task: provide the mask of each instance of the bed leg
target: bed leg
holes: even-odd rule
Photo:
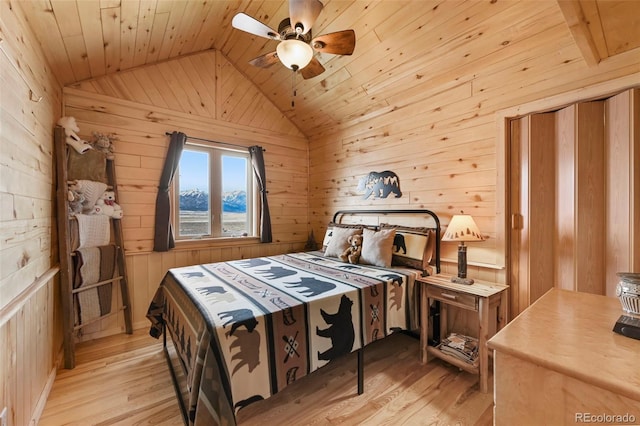
[[[360,348],[357,352],[357,359],[358,367],[357,365],[358,375],[358,395],[362,395],[364,391],[364,355],[363,357],[364,348]]]
[[[177,376],[174,370],[170,355],[167,346],[167,332],[166,323],[163,326],[163,350],[168,365],[177,399],[179,404],[184,424],[187,425],[189,424],[187,412],[182,396]]]
[[[162,331],[163,329],[163,349],[167,350],[166,349],[166,335],[167,331],[166,328],[166,324],[163,324]]]

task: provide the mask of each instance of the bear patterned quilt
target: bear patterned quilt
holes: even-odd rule
[[[235,415],[242,407],[275,394],[291,383],[340,356],[356,350],[395,331],[417,328],[417,296],[413,282],[420,271],[406,268],[382,268],[366,265],[354,265],[323,256],[321,252],[305,252],[292,254],[207,264],[171,269],[166,275],[149,308],[148,317],[152,323],[150,335],[159,337],[165,324],[186,371],[189,396],[187,410],[190,424],[235,424]]]

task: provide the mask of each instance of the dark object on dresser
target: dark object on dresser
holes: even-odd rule
[[[640,340],[640,319],[624,315],[621,315],[614,325],[613,331],[624,336],[639,340]]]

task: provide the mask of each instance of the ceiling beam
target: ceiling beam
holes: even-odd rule
[[[584,59],[589,67],[595,66],[603,59],[598,52],[588,21],[583,10],[580,2],[576,0],[557,0],[561,10],[567,23],[573,38],[581,52]]]

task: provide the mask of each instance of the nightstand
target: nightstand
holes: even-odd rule
[[[475,281],[473,285],[458,284],[451,282],[451,275],[445,274],[439,274],[431,276],[423,277],[417,280],[421,287],[421,305],[420,356],[422,364],[428,362],[428,356],[432,355],[448,362],[466,371],[479,375],[480,391],[484,393],[488,392],[488,351],[486,343],[491,336],[489,331],[490,321],[496,321],[496,332],[505,326],[507,319],[508,293],[508,286],[484,281]],[[429,314],[429,299],[440,301],[440,334],[441,338],[447,337],[447,311],[449,306],[473,311],[478,313],[478,365],[471,364],[447,354],[428,344]]]

